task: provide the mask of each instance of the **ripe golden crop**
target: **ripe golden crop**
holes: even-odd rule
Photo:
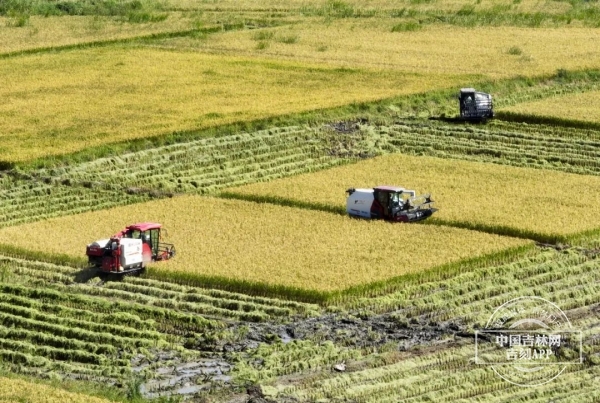
[[[600,31],[596,28],[571,27],[549,28],[521,28],[510,26],[499,26],[465,27],[437,24],[425,25],[415,31],[391,32],[399,20],[391,18],[339,19],[333,24],[325,24],[322,19],[306,19],[300,24],[262,29],[262,37],[255,32],[233,31],[211,36],[211,41],[199,41],[186,38],[176,38],[165,41],[173,46],[188,46],[213,53],[232,54],[274,58],[355,68],[376,68],[396,71],[435,74],[476,74],[493,78],[507,78],[516,75],[531,76],[555,73],[557,69],[575,69],[588,68],[597,65],[597,44],[595,39]],[[269,38],[259,47],[257,38]],[[285,38],[294,38],[293,42]]]
[[[20,161],[48,155],[62,154],[113,142],[169,133],[177,130],[198,129],[240,121],[244,121],[321,108],[339,106],[356,101],[369,101],[394,95],[421,92],[448,82],[444,77],[376,71],[343,69],[299,63],[152,49],[109,47],[5,59],[0,66],[0,76],[5,84],[0,87],[0,97],[4,100],[0,105],[0,136],[3,160]]]
[[[106,210],[63,217],[0,230],[0,242],[49,253],[65,253],[75,256],[84,256],[87,243],[110,236],[129,224],[141,221],[161,222],[168,231],[169,236],[165,241],[174,243],[177,250],[176,259],[155,264],[157,270],[184,272],[323,291],[340,290],[352,286],[412,273],[459,260],[526,244],[526,241],[455,228],[424,225],[398,225],[382,222],[358,220],[334,214],[294,208],[197,196],[184,196]]]
[[[40,403],[62,402],[79,403],[109,403],[108,400],[77,393],[68,392],[63,390],[46,385],[30,382],[20,379],[0,377],[0,403],[12,403],[17,402]]]
[[[24,27],[10,27],[14,22],[14,18],[8,17],[0,17],[0,53],[14,52],[39,48],[54,47],[99,41],[121,39],[165,32],[188,30],[192,28],[192,21],[186,16],[181,13],[170,13],[166,20],[149,24],[124,23],[121,17],[93,16],[30,16]]]
[[[468,0],[421,1],[399,0],[344,0],[336,2],[329,0],[218,0],[218,9],[225,12],[235,12],[248,11],[261,12],[275,10],[280,14],[288,12],[295,16],[304,9],[304,14],[310,15],[310,11],[317,11],[321,9],[350,8],[356,12],[365,14],[370,11],[375,11],[370,15],[379,16],[383,14],[389,15],[389,11],[398,11],[404,8],[417,11],[432,10],[457,11],[466,6],[470,6],[477,11],[482,11],[492,9],[497,6],[510,6],[508,10],[503,9],[504,12],[526,12],[563,13],[571,8],[570,3],[548,2],[541,2],[537,0],[522,0],[516,3],[512,0],[484,0],[476,2]],[[170,0],[169,4],[175,8],[188,10],[195,9],[215,12],[214,2],[199,2],[192,0]]]
[[[493,164],[394,154],[318,172],[230,189],[231,192],[247,195],[267,195],[306,202],[323,203],[335,206],[345,207],[345,190],[351,187],[361,188],[387,184],[413,189],[420,193],[431,193],[439,210],[434,214],[433,219],[511,228],[546,235],[567,235],[598,228],[600,224],[596,217],[600,216],[600,177],[564,173],[555,171],[512,167]]]
[[[600,122],[600,91],[592,91],[583,93],[558,96],[548,98],[538,101],[523,103],[503,109],[507,111],[540,116],[545,116],[579,120],[593,122]]]

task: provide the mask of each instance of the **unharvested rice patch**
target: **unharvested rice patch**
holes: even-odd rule
[[[500,226],[542,234],[557,235],[568,235],[600,227],[600,177],[572,174],[552,171],[428,157],[422,157],[393,154],[323,171],[230,189],[231,192],[246,195],[266,196],[345,207],[345,190],[351,187],[362,188],[386,184],[400,186],[422,193],[430,193],[439,210],[433,217],[438,219],[490,226]]]
[[[341,290],[353,286],[417,272],[443,264],[526,244],[526,241],[455,228],[420,225],[396,225],[379,221],[362,221],[329,213],[247,202],[197,196],[184,196],[95,212],[58,218],[0,230],[0,242],[49,253],[64,253],[74,256],[84,256],[87,243],[110,236],[129,224],[141,221],[154,221],[162,223],[168,230],[167,242],[174,242],[178,254],[173,260],[155,264],[158,269],[172,271],[174,276],[181,272],[323,291]]]

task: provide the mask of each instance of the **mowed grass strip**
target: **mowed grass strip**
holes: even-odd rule
[[[40,403],[66,402],[79,403],[109,403],[109,400],[78,393],[70,392],[47,385],[27,381],[22,379],[12,378],[0,377],[0,403],[13,403],[17,402]]]
[[[380,71],[345,69],[289,62],[209,55],[192,52],[182,52],[124,47],[109,47],[5,59],[0,65],[0,76],[4,84],[0,88],[0,97],[4,100],[0,105],[0,139],[3,145],[0,161],[23,161],[46,155],[64,154],[108,143],[213,126],[341,105],[357,101],[369,101],[399,94],[417,93],[440,86],[451,86],[458,79],[445,76],[427,76]]]
[[[228,189],[228,193],[236,197],[254,199],[267,198],[289,204],[299,203],[312,204],[317,208],[330,208],[345,211],[345,190],[351,187],[367,188],[385,184],[401,186],[422,193],[430,193],[439,210],[426,223],[441,223],[551,242],[565,239],[568,235],[600,228],[600,177],[564,173],[560,172],[420,156],[393,154],[315,173]]]
[[[547,117],[568,120],[574,120],[597,123],[600,123],[600,91],[591,91],[589,92],[556,96],[537,101],[519,104],[501,110],[522,115],[532,115],[533,118],[538,117],[544,118]]]
[[[374,19],[344,19],[328,25],[321,19],[308,19],[298,24],[254,31],[233,31],[212,35],[209,41],[190,38],[169,38],[162,43],[177,47],[190,47],[213,53],[256,56],[349,67],[377,68],[434,74],[479,74],[494,79],[512,77],[516,75],[532,76],[556,73],[557,69],[579,69],[595,67],[598,63],[596,39],[600,33],[599,28],[567,27],[555,28],[481,27],[464,27],[439,24],[423,25],[413,22],[414,28],[393,32],[395,25],[409,24],[393,18],[378,18]]]
[[[162,223],[169,233],[167,241],[176,244],[177,256],[173,260],[156,264],[155,270],[170,272],[175,279],[179,274],[206,276],[215,276],[232,280],[320,291],[335,291],[420,271],[453,262],[527,244],[527,241],[455,228],[415,225],[394,225],[379,221],[363,221],[324,212],[199,196],[184,196],[120,208],[59,218],[0,230],[0,243],[9,243],[19,247],[50,253],[84,256],[86,243],[112,235],[128,224],[140,221],[154,221]]]

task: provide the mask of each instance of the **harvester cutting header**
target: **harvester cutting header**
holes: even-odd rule
[[[161,242],[161,230],[162,224],[146,222],[131,225],[108,239],[99,240],[87,245],[86,252],[91,267],[97,268],[104,274],[130,274],[143,271],[148,263],[154,261],[167,260],[175,256],[175,246],[171,244]]]
[[[433,202],[429,194],[417,196],[415,191],[393,186],[381,186],[371,189],[359,189],[351,188],[346,191],[348,193],[347,202],[347,213],[351,216],[372,219],[382,219],[390,221],[403,222],[411,222],[423,220],[431,216],[437,209],[433,208]]]

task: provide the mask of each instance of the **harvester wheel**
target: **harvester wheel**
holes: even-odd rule
[[[175,257],[176,253],[175,247],[174,246],[172,247],[171,248],[169,252],[169,259]]]

